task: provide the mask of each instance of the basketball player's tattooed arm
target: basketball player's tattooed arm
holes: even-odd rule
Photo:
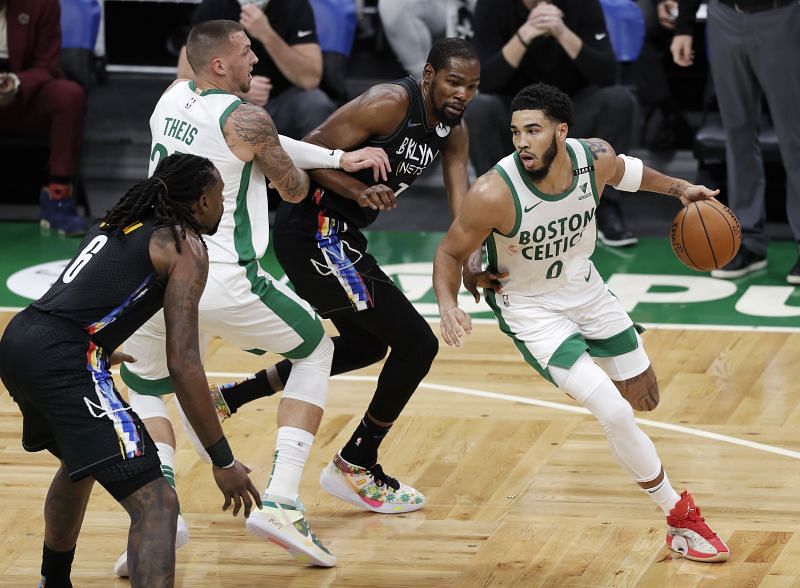
[[[306,173],[296,167],[281,145],[278,133],[273,121],[263,108],[245,103],[238,106],[230,115],[225,123],[223,132],[229,145],[234,153],[245,161],[253,160],[285,201],[296,203],[301,201],[306,197],[309,186],[309,179]]]
[[[642,177],[639,191],[649,191],[679,198],[684,205],[697,200],[709,199],[719,194],[719,190],[713,190],[701,185],[694,185],[685,180],[664,175],[658,171],[643,164]],[[626,170],[626,162],[624,158],[616,154],[612,146],[602,139],[593,138],[586,140],[593,155],[598,189],[601,193],[605,185],[617,186],[621,182]]]
[[[621,394],[631,405],[634,410],[641,411],[649,411],[655,409],[659,402],[660,397],[659,390],[655,374],[651,365],[643,373],[623,381],[613,381]]]
[[[365,93],[338,109],[321,125],[307,136],[304,140],[330,149],[350,150],[363,144],[373,137],[389,136],[403,123],[408,106],[408,95],[402,87],[392,84],[380,84],[369,89]],[[313,180],[328,189],[346,198],[356,201],[359,205],[377,210],[396,208],[395,192],[383,184],[367,185],[351,175],[338,170],[326,169],[310,171]]]
[[[167,363],[174,391],[188,420],[204,447],[210,447],[224,438],[218,418],[208,395],[208,384],[202,364],[199,345],[198,305],[205,286],[208,270],[208,256],[205,247],[195,235],[190,233],[181,239],[181,253],[177,251],[171,229],[164,228],[154,231],[150,244],[150,255],[154,268],[166,283],[163,308],[166,328],[166,345]],[[213,467],[214,479],[225,497],[225,509],[233,502],[235,516],[243,504],[248,517],[254,501],[257,505],[261,504],[259,494],[247,474],[249,470],[237,461],[230,468]]]

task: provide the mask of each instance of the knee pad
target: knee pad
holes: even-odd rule
[[[145,419],[159,417],[169,420],[169,415],[162,396],[157,396],[140,394],[129,388],[128,393],[129,404],[140,419]]]
[[[311,354],[303,359],[293,360],[292,368],[283,393],[283,397],[310,403],[324,409],[326,403],[330,373],[334,348],[333,342],[328,336],[324,336]]]
[[[583,352],[568,370],[557,366],[548,366],[548,370],[555,384],[572,398],[582,404],[602,382],[608,380],[608,376],[592,359],[588,354]]]

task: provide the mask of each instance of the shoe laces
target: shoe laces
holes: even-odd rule
[[[696,532],[706,539],[712,539],[716,537],[716,535],[705,522],[704,518],[701,514],[699,507],[690,507],[684,519],[685,523],[683,526]]]
[[[377,486],[387,486],[396,491],[400,489],[400,484],[398,480],[386,474],[383,470],[381,464],[377,464],[371,468],[367,468],[367,469],[373,478]]]

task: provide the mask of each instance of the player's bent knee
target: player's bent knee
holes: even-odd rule
[[[169,420],[169,415],[165,404],[162,397],[158,396],[139,393],[129,387],[128,394],[129,403],[134,412],[143,420],[160,417]]]
[[[633,409],[639,411],[649,411],[653,410],[658,406],[660,399],[660,394],[656,376],[651,365],[645,371],[638,375],[621,382],[617,383],[622,395],[630,404]]]

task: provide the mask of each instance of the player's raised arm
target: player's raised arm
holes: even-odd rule
[[[719,190],[713,190],[701,185],[695,185],[685,180],[668,176],[646,165],[638,158],[622,154],[617,155],[611,145],[602,139],[593,138],[587,140],[595,161],[598,184],[603,184],[607,183],[622,191],[634,192],[639,191],[648,191],[672,196],[680,199],[684,206],[693,201],[709,199],[719,194]],[[602,190],[602,186],[598,185],[598,189]]]
[[[297,168],[281,145],[277,130],[269,114],[262,108],[244,102],[236,108],[226,120],[223,130],[226,140],[234,153],[245,161],[253,160],[260,168],[269,180],[272,186],[276,188],[283,199],[289,202],[300,202],[306,197],[309,186],[309,178],[305,172]]]
[[[514,222],[514,207],[507,187],[497,173],[490,171],[476,181],[467,194],[457,216],[437,249],[434,257],[433,284],[438,303],[441,318],[440,325],[441,334],[446,343],[451,346],[460,346],[460,337],[471,332],[471,319],[458,305],[457,295],[461,284],[461,268],[466,259],[478,249],[494,228],[510,230]]]

